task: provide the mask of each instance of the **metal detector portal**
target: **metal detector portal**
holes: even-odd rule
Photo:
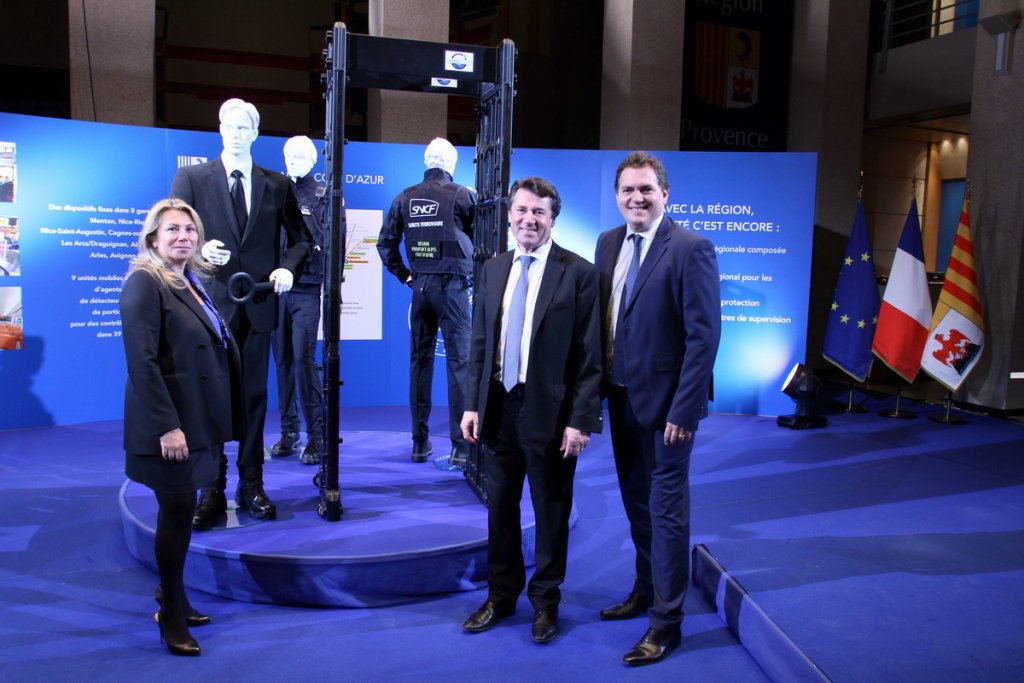
[[[326,37],[324,85],[327,108],[324,158],[326,167],[329,237],[324,303],[323,381],[325,402],[325,450],[315,482],[320,491],[319,515],[329,521],[338,521],[343,513],[338,478],[339,446],[340,371],[339,354],[341,297],[346,227],[343,186],[343,169],[346,89],[350,87],[424,92],[472,97],[478,100],[479,126],[476,143],[476,189],[479,197],[474,226],[474,283],[484,261],[507,248],[506,218],[510,163],[516,51],[513,43],[506,38],[497,48],[350,34],[343,23],[336,23]],[[480,463],[480,446],[472,446],[464,474],[467,481],[484,503],[487,498],[487,485]]]

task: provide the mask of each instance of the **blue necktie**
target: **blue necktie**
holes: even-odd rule
[[[507,392],[512,390],[517,384],[520,364],[520,353],[526,313],[526,302],[528,287],[528,273],[533,257],[528,255],[518,257],[522,267],[520,275],[513,292],[509,308],[504,351],[502,361],[502,384]]]
[[[622,340],[622,325],[626,309],[631,297],[640,265],[640,259],[642,254],[643,236],[635,233],[629,237],[633,242],[633,256],[628,269],[623,287],[617,315],[615,339],[613,343],[613,382],[618,385],[625,385],[624,350]]]
[[[630,237],[633,241],[633,255],[626,277],[623,293],[623,299],[620,303],[620,308],[628,304],[630,300],[639,269],[643,245],[643,236],[635,233]]]

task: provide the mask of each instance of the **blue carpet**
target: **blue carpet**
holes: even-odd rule
[[[572,532],[562,611],[563,633],[547,647],[529,639],[530,609],[524,598],[517,615],[489,633],[464,634],[459,625],[484,597],[485,590],[463,591],[376,608],[301,608],[233,601],[194,590],[193,603],[216,617],[213,624],[195,630],[204,656],[188,661],[165,654],[151,618],[155,574],[128,553],[118,511],[118,492],[124,480],[119,421],[83,425],[0,432],[0,679],[5,681],[254,678],[262,680],[443,681],[623,680],[766,681],[768,677],[696,589],[687,598],[683,646],[661,665],[629,671],[619,659],[644,631],[645,621],[600,622],[595,612],[624,595],[632,582],[632,556],[606,434],[595,438],[578,468],[575,497],[579,518]],[[778,428],[772,418],[714,415],[701,425],[693,459],[693,535],[747,591],[749,599],[826,675],[836,682],[1024,681],[1024,426],[968,413],[968,425],[953,427],[922,419],[939,408],[915,403],[918,420],[896,421],[871,414],[830,416],[829,428],[801,433]],[[361,431],[403,431],[408,420],[406,408],[343,410],[343,421]],[[443,434],[443,408],[437,408],[431,434]]]
[[[0,680],[14,682],[48,680],[104,681],[198,679],[485,682],[551,680],[621,681],[625,675],[638,681],[686,680],[761,682],[769,679],[695,591],[688,596],[683,646],[666,661],[649,669],[627,670],[620,658],[645,630],[645,621],[599,622],[596,611],[622,597],[632,583],[632,559],[606,434],[594,440],[577,474],[576,498],[579,520],[572,530],[569,565],[561,609],[562,635],[545,647],[529,640],[530,606],[521,598],[518,614],[492,631],[477,635],[464,634],[460,624],[485,598],[485,590],[465,591],[378,608],[302,608],[234,601],[193,590],[194,606],[215,616],[213,624],[193,630],[204,651],[197,659],[172,658],[160,644],[151,618],[156,575],[128,553],[118,510],[118,493],[124,481],[120,421],[0,432],[0,494],[4,502],[0,533]],[[343,409],[343,425],[357,425],[360,431],[402,431],[408,423],[407,408]],[[435,407],[431,434],[443,434],[444,407]],[[344,519],[323,525],[344,528]],[[445,480],[457,476],[438,471]],[[349,494],[342,485],[343,504]]]
[[[1018,423],[969,414],[967,426],[942,425],[923,418],[941,409],[916,403],[918,419],[906,421],[880,417],[876,413],[832,415],[828,429],[798,432],[776,428],[771,418],[732,419],[730,429],[720,430],[718,420],[694,461],[695,543],[701,542],[803,652],[834,681],[1024,681],[1024,591],[1024,428]]]

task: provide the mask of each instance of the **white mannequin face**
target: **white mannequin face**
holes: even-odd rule
[[[251,119],[242,109],[232,109],[225,114],[220,126],[220,131],[225,151],[232,155],[243,157],[249,155],[251,146],[259,134],[257,129],[253,128]]]
[[[294,178],[300,178],[306,176],[314,166],[315,162],[313,158],[305,152],[301,150],[300,146],[285,146],[284,153],[284,159],[288,176]]]

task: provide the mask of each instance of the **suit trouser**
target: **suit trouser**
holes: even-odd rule
[[[239,347],[241,358],[243,401],[246,422],[243,437],[238,446],[237,465],[240,479],[262,482],[264,455],[263,435],[267,405],[267,381],[270,351],[270,332],[258,332],[253,330],[244,306],[239,306],[236,313],[227,324]],[[227,461],[221,444],[220,449],[220,476],[216,487],[221,490],[226,489]]]
[[[520,508],[524,479],[528,479],[536,524],[535,555],[535,571],[530,579],[527,594],[533,606],[538,609],[558,606],[561,586],[566,572],[570,513],[573,499],[573,481],[577,458],[563,458],[559,450],[562,434],[530,436],[530,425],[525,422],[521,385],[507,396],[499,383],[492,383],[488,413],[500,422],[493,440],[488,439],[490,447],[483,453],[482,463],[488,486],[488,527],[489,599],[505,605],[514,604],[526,585],[521,528]]]
[[[629,402],[627,389],[615,387],[610,390],[608,398],[610,427],[617,474],[622,498],[636,552],[636,577],[634,590],[642,596],[651,598],[654,602],[649,614],[651,627],[663,630],[678,630],[683,617],[683,605],[689,584],[690,540],[690,511],[689,466],[694,438],[680,445],[668,446],[664,445],[664,430],[649,430],[638,423]]]
[[[323,441],[322,381],[316,359],[316,345],[321,312],[320,285],[297,284],[288,292],[280,296],[278,325],[272,334],[272,349],[275,361],[278,386],[278,403],[281,416],[280,424],[282,433],[296,433],[300,432],[299,405],[305,422],[308,441]]]
[[[460,425],[464,407],[463,388],[466,378],[471,330],[468,287],[463,277],[448,275],[416,275],[413,281],[413,292],[410,310],[410,405],[412,416],[412,436],[415,441],[424,441],[428,436],[428,422],[432,406],[432,386],[437,334],[440,328],[444,342],[446,361],[450,438],[453,448],[466,449]]]

